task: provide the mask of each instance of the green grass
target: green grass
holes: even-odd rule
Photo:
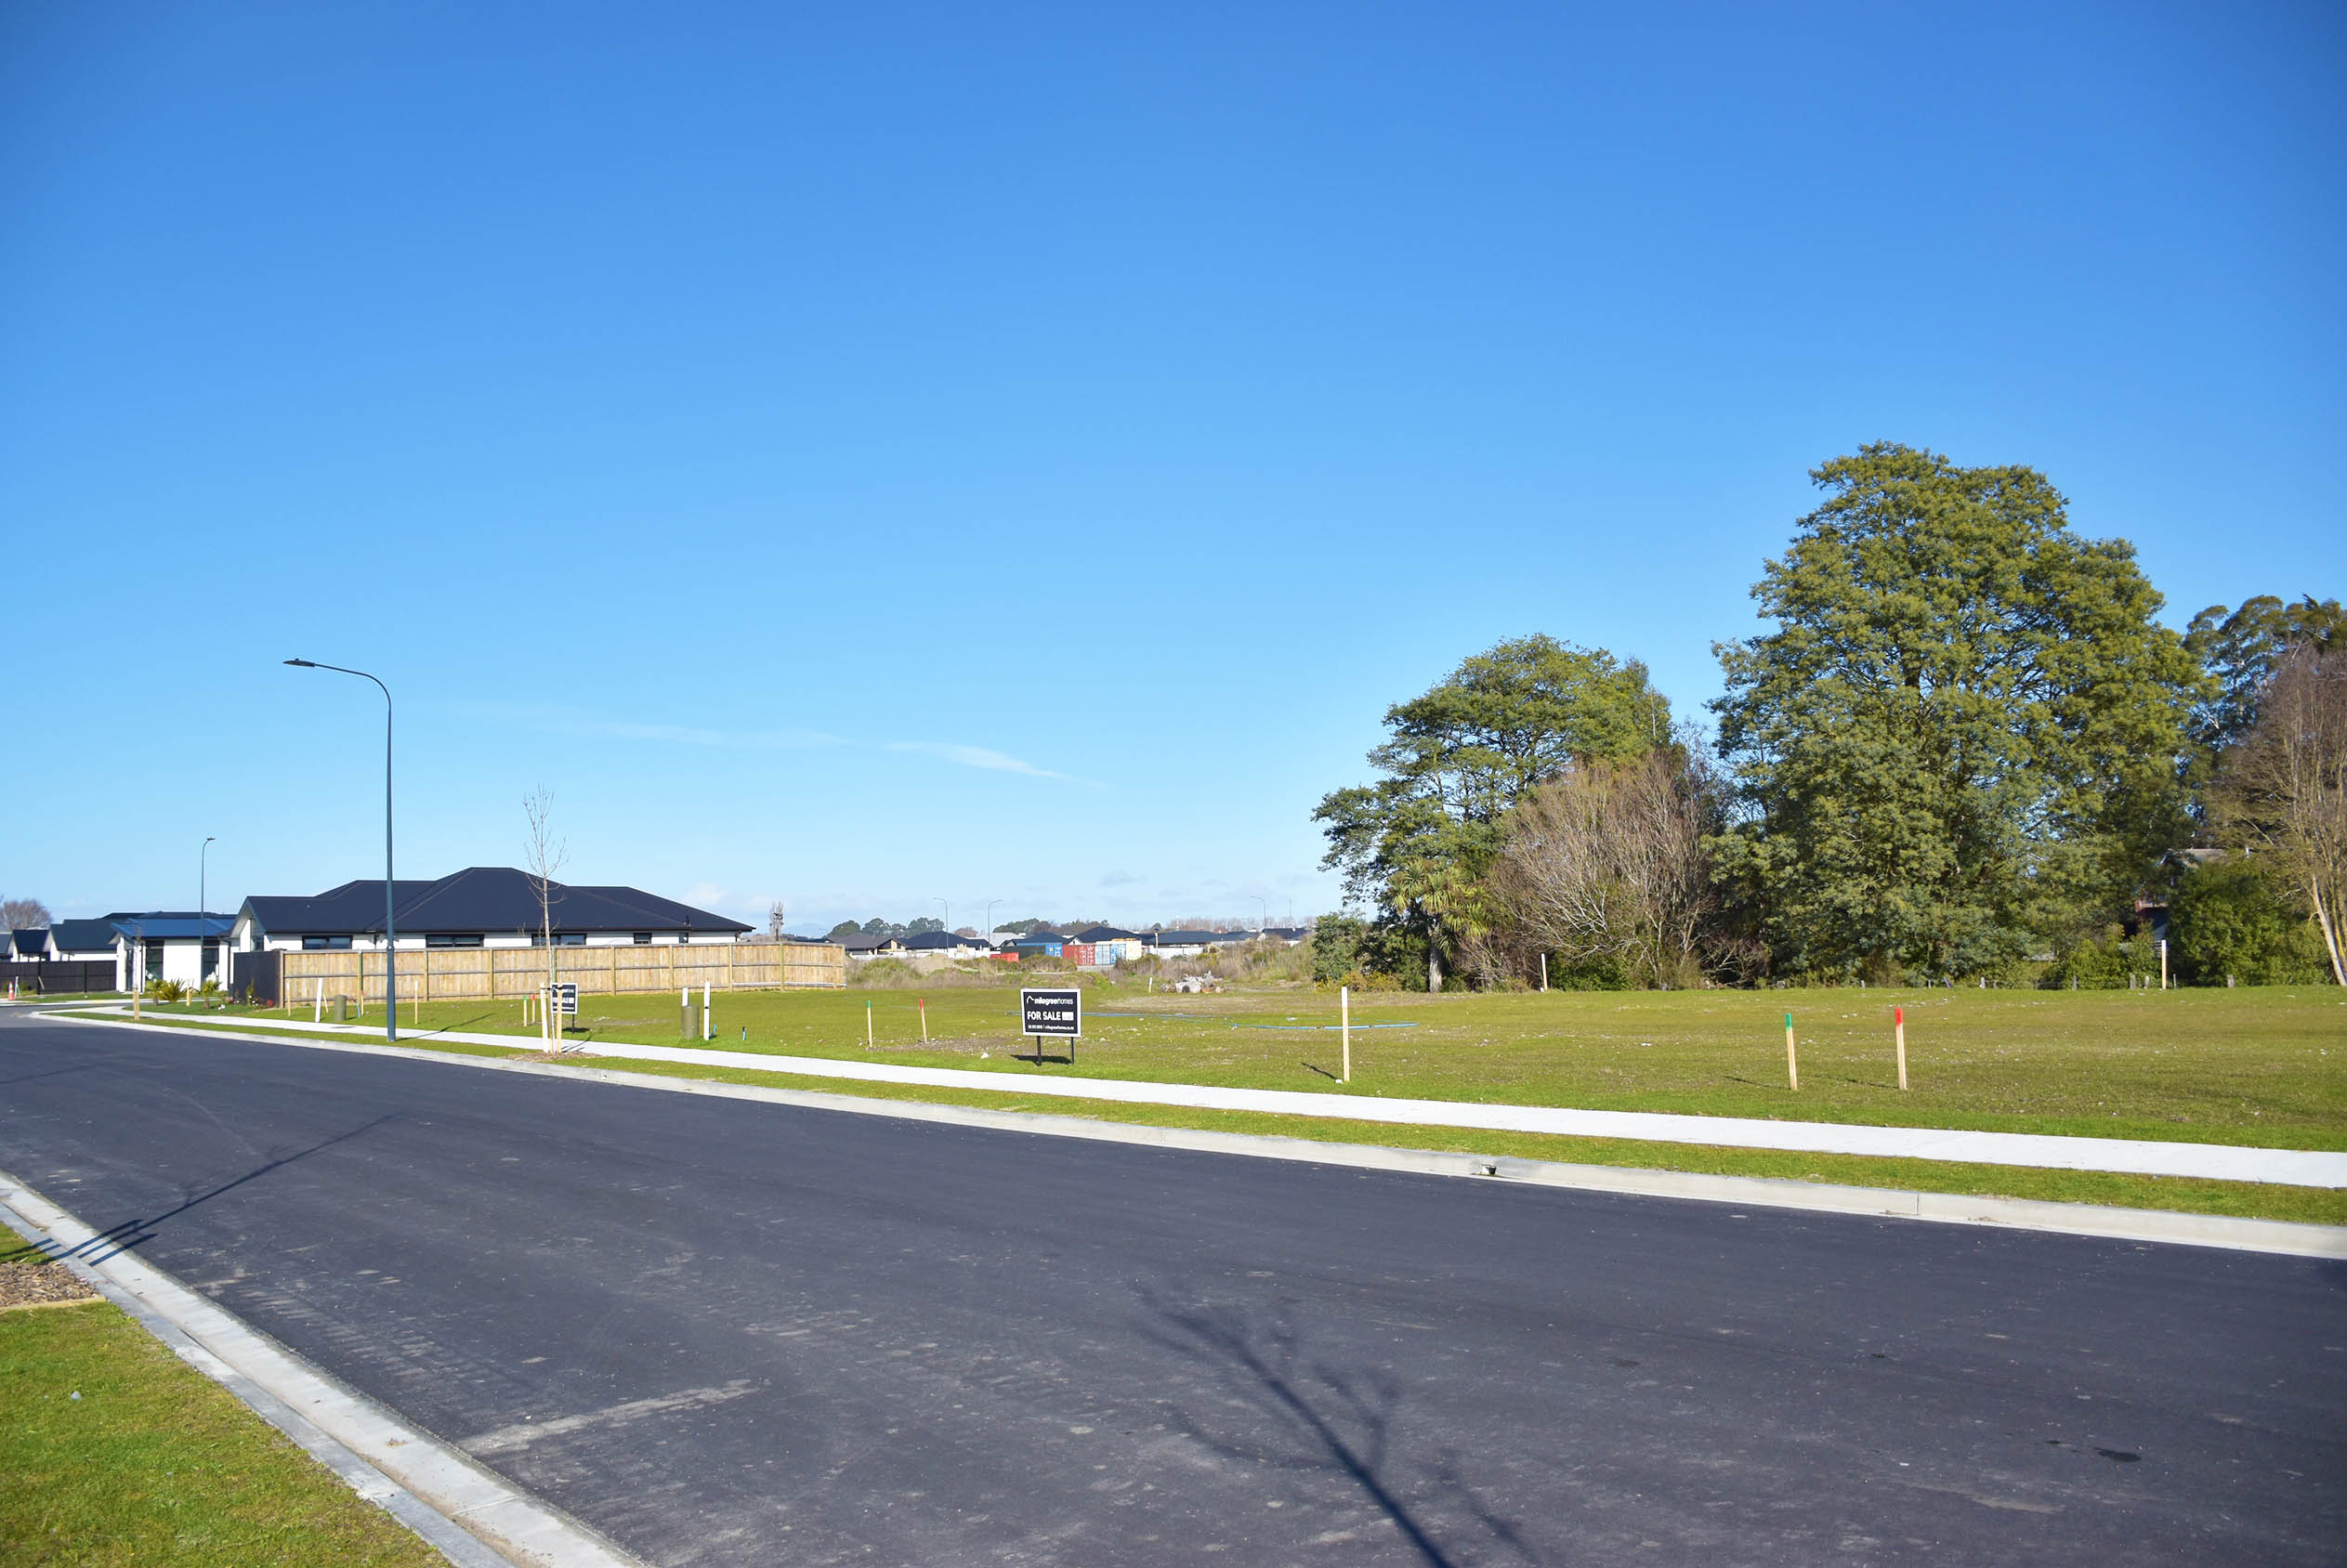
[[[17,1568],[100,1568],[113,1564],[208,1568],[334,1564],[362,1568],[447,1568],[443,1558],[378,1509],[365,1502],[217,1385],[186,1365],[109,1302],[0,1312],[0,1560]]]
[[[1811,990],[1362,996],[1354,1003],[1354,1084],[1337,1085],[1336,996],[1306,989],[1176,999],[1107,986],[1087,991],[1087,1032],[1075,1071],[1090,1077],[1448,1100],[2347,1150],[2347,1000],[2332,987],[2136,992]],[[916,995],[903,992],[739,992],[715,999],[716,1042],[730,1049],[978,1069],[1015,1078],[1069,1068],[1018,1062],[1015,992],[957,987],[926,998],[930,1045],[922,1046]],[[664,996],[586,997],[573,1040],[679,1044],[675,1003]],[[514,1003],[430,1003],[421,1010],[425,1027],[535,1036]],[[1895,1004],[1908,1008],[1911,1091],[1895,1089],[1889,1023]],[[1801,1040],[1802,1091],[1786,1088],[1782,1013],[1792,1010]],[[863,1045],[869,1003],[876,1049]]]
[[[1662,1143],[1631,1140],[1506,1133],[1326,1117],[1117,1104],[1024,1093],[1012,1082],[1002,1091],[867,1082],[599,1055],[577,1064],[662,1077],[762,1086],[858,1097],[1043,1114],[1121,1124],[1173,1127],[1630,1168],[1772,1178],[1904,1190],[2168,1210],[2327,1224],[2347,1224],[2347,1192],[2261,1183],[2043,1169],[1990,1165]],[[402,1036],[402,1045],[465,1055],[509,1059],[533,1052]]]

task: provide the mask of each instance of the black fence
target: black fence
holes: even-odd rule
[[[61,995],[115,991],[117,968],[112,960],[0,961],[0,987],[11,981],[16,982],[20,995]]]
[[[275,951],[263,950],[229,954],[229,993],[236,1000],[256,1005],[275,1006],[280,1001],[281,955]]]

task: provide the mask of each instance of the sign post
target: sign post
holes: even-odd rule
[[[1070,1065],[1075,1063],[1076,1042],[1081,1038],[1082,1019],[1081,988],[1022,988],[1019,995],[1023,1034],[1029,1037],[1038,1063],[1042,1061],[1042,1042],[1044,1036],[1069,1039]]]
[[[576,982],[561,982],[548,985],[545,988],[546,1005],[553,1044],[549,1049],[560,1049],[563,1026],[563,1016],[575,1016],[578,1012],[578,987]]]

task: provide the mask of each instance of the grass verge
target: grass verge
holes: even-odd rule
[[[887,1084],[598,1055],[574,1065],[669,1078],[753,1085],[875,1099],[1054,1115],[1108,1123],[1171,1127],[1606,1166],[1779,1179],[1914,1191],[2166,1210],[2337,1225],[2347,1224],[2347,1192],[2262,1183],[2043,1169],[2019,1167],[1663,1143],[1630,1140],[1510,1133],[1323,1117],[1115,1104],[1026,1093]],[[536,1056],[531,1051],[414,1038],[402,1045],[452,1054],[496,1058]],[[232,1026],[190,1021],[175,1026],[198,1030]]]
[[[1174,998],[1108,982],[1088,987],[1081,1073],[1105,1078],[1602,1109],[2347,1151],[2347,992],[2314,987],[2144,992],[1851,989],[1359,996],[1353,999],[1352,1087],[1340,1089],[1336,997],[1302,988]],[[734,1050],[998,1072],[1012,1081],[1033,1070],[1018,1064],[1015,993],[968,988],[937,994],[741,990],[715,997],[716,1043]],[[608,1052],[628,1044],[679,1044],[677,1007],[667,996],[586,994],[571,1037]],[[452,1000],[402,1006],[401,1028],[512,1034],[518,1046],[537,1039],[517,1001]],[[1896,1088],[1891,1023],[1905,1009],[1911,1091]],[[1801,1089],[1787,1086],[1783,1020],[1790,1010],[1799,1033]]]
[[[102,1568],[132,1564],[198,1568],[309,1567],[325,1562],[364,1568],[446,1568],[446,1560],[384,1512],[363,1500],[216,1383],[186,1365],[110,1302],[0,1311],[0,1559],[17,1568]]]

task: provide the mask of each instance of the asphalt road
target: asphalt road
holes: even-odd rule
[[[1670,1563],[2347,1561],[2347,1267],[2308,1261],[1392,1175],[917,1124],[310,1051],[43,1023],[0,1015],[0,1165],[331,1370],[660,1564]]]

